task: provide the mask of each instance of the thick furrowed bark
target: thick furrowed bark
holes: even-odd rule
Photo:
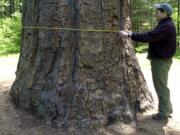
[[[21,54],[16,75],[16,79],[12,87],[11,94],[16,104],[22,107],[34,110],[40,116],[47,119],[61,127],[67,127],[71,126],[80,127],[92,127],[107,124],[109,120],[115,120],[125,122],[129,122],[134,121],[137,109],[142,109],[151,107],[152,99],[151,95],[148,90],[143,76],[133,50],[132,43],[128,40],[120,39],[113,33],[88,32],[55,30],[45,29],[23,29],[22,44]],[[33,1],[28,0],[25,2],[23,26],[64,27],[80,29],[130,29],[129,4],[127,0],[115,0],[111,1],[107,0],[51,0],[51,3],[47,0],[39,0]]]

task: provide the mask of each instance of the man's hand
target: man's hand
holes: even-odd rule
[[[126,38],[131,37],[132,33],[133,32],[127,31],[120,31],[118,32],[119,36],[119,37],[124,38]]]

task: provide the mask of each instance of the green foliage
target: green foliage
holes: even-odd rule
[[[143,53],[147,52],[148,45],[142,44],[140,43],[138,47],[135,47],[135,52],[138,53]]]
[[[178,47],[176,53],[175,58],[179,60],[180,60],[180,47]]]
[[[172,17],[175,23],[177,24],[177,20],[178,18],[177,14],[178,8],[178,1],[176,0],[144,0],[131,0],[131,2],[132,8],[131,6],[132,12],[132,19],[133,31],[139,32],[140,31],[146,31],[152,29],[153,29],[156,24],[156,22],[154,18],[155,8],[154,9],[154,4],[161,3],[167,3],[171,4],[174,10],[173,16]]]
[[[3,18],[5,19],[0,19],[0,55],[5,55],[10,54],[19,53],[20,47],[21,28],[21,14],[17,12],[15,12],[10,19],[10,17]]]
[[[5,0],[1,0],[0,3],[0,13],[1,15],[4,11],[5,12],[6,9],[9,5],[9,1]]]
[[[22,8],[22,4],[23,0],[0,0],[0,18],[7,16],[11,16],[11,14],[13,14],[15,12],[21,12]]]

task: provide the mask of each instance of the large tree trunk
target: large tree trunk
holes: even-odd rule
[[[130,40],[119,39],[114,33],[92,32],[70,31],[36,28],[24,28],[22,36],[22,48],[16,75],[16,79],[12,87],[11,92],[14,102],[18,105],[24,108],[31,109],[41,116],[62,127],[76,126],[79,127],[89,127],[106,124],[110,120],[116,120],[124,122],[130,122],[134,120],[137,109],[145,109],[151,106],[152,100],[151,94],[148,90],[143,76],[133,50]],[[34,26],[57,27],[61,28],[66,27],[70,28],[97,29],[129,29],[130,25],[129,0],[50,0],[26,0],[24,5],[23,26]]]

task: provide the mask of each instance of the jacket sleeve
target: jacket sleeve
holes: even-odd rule
[[[148,43],[155,42],[160,40],[168,36],[168,35],[170,31],[169,27],[166,25],[160,25],[162,26],[158,26],[153,30],[149,32],[141,33],[132,33],[131,39],[134,41],[136,41]]]

